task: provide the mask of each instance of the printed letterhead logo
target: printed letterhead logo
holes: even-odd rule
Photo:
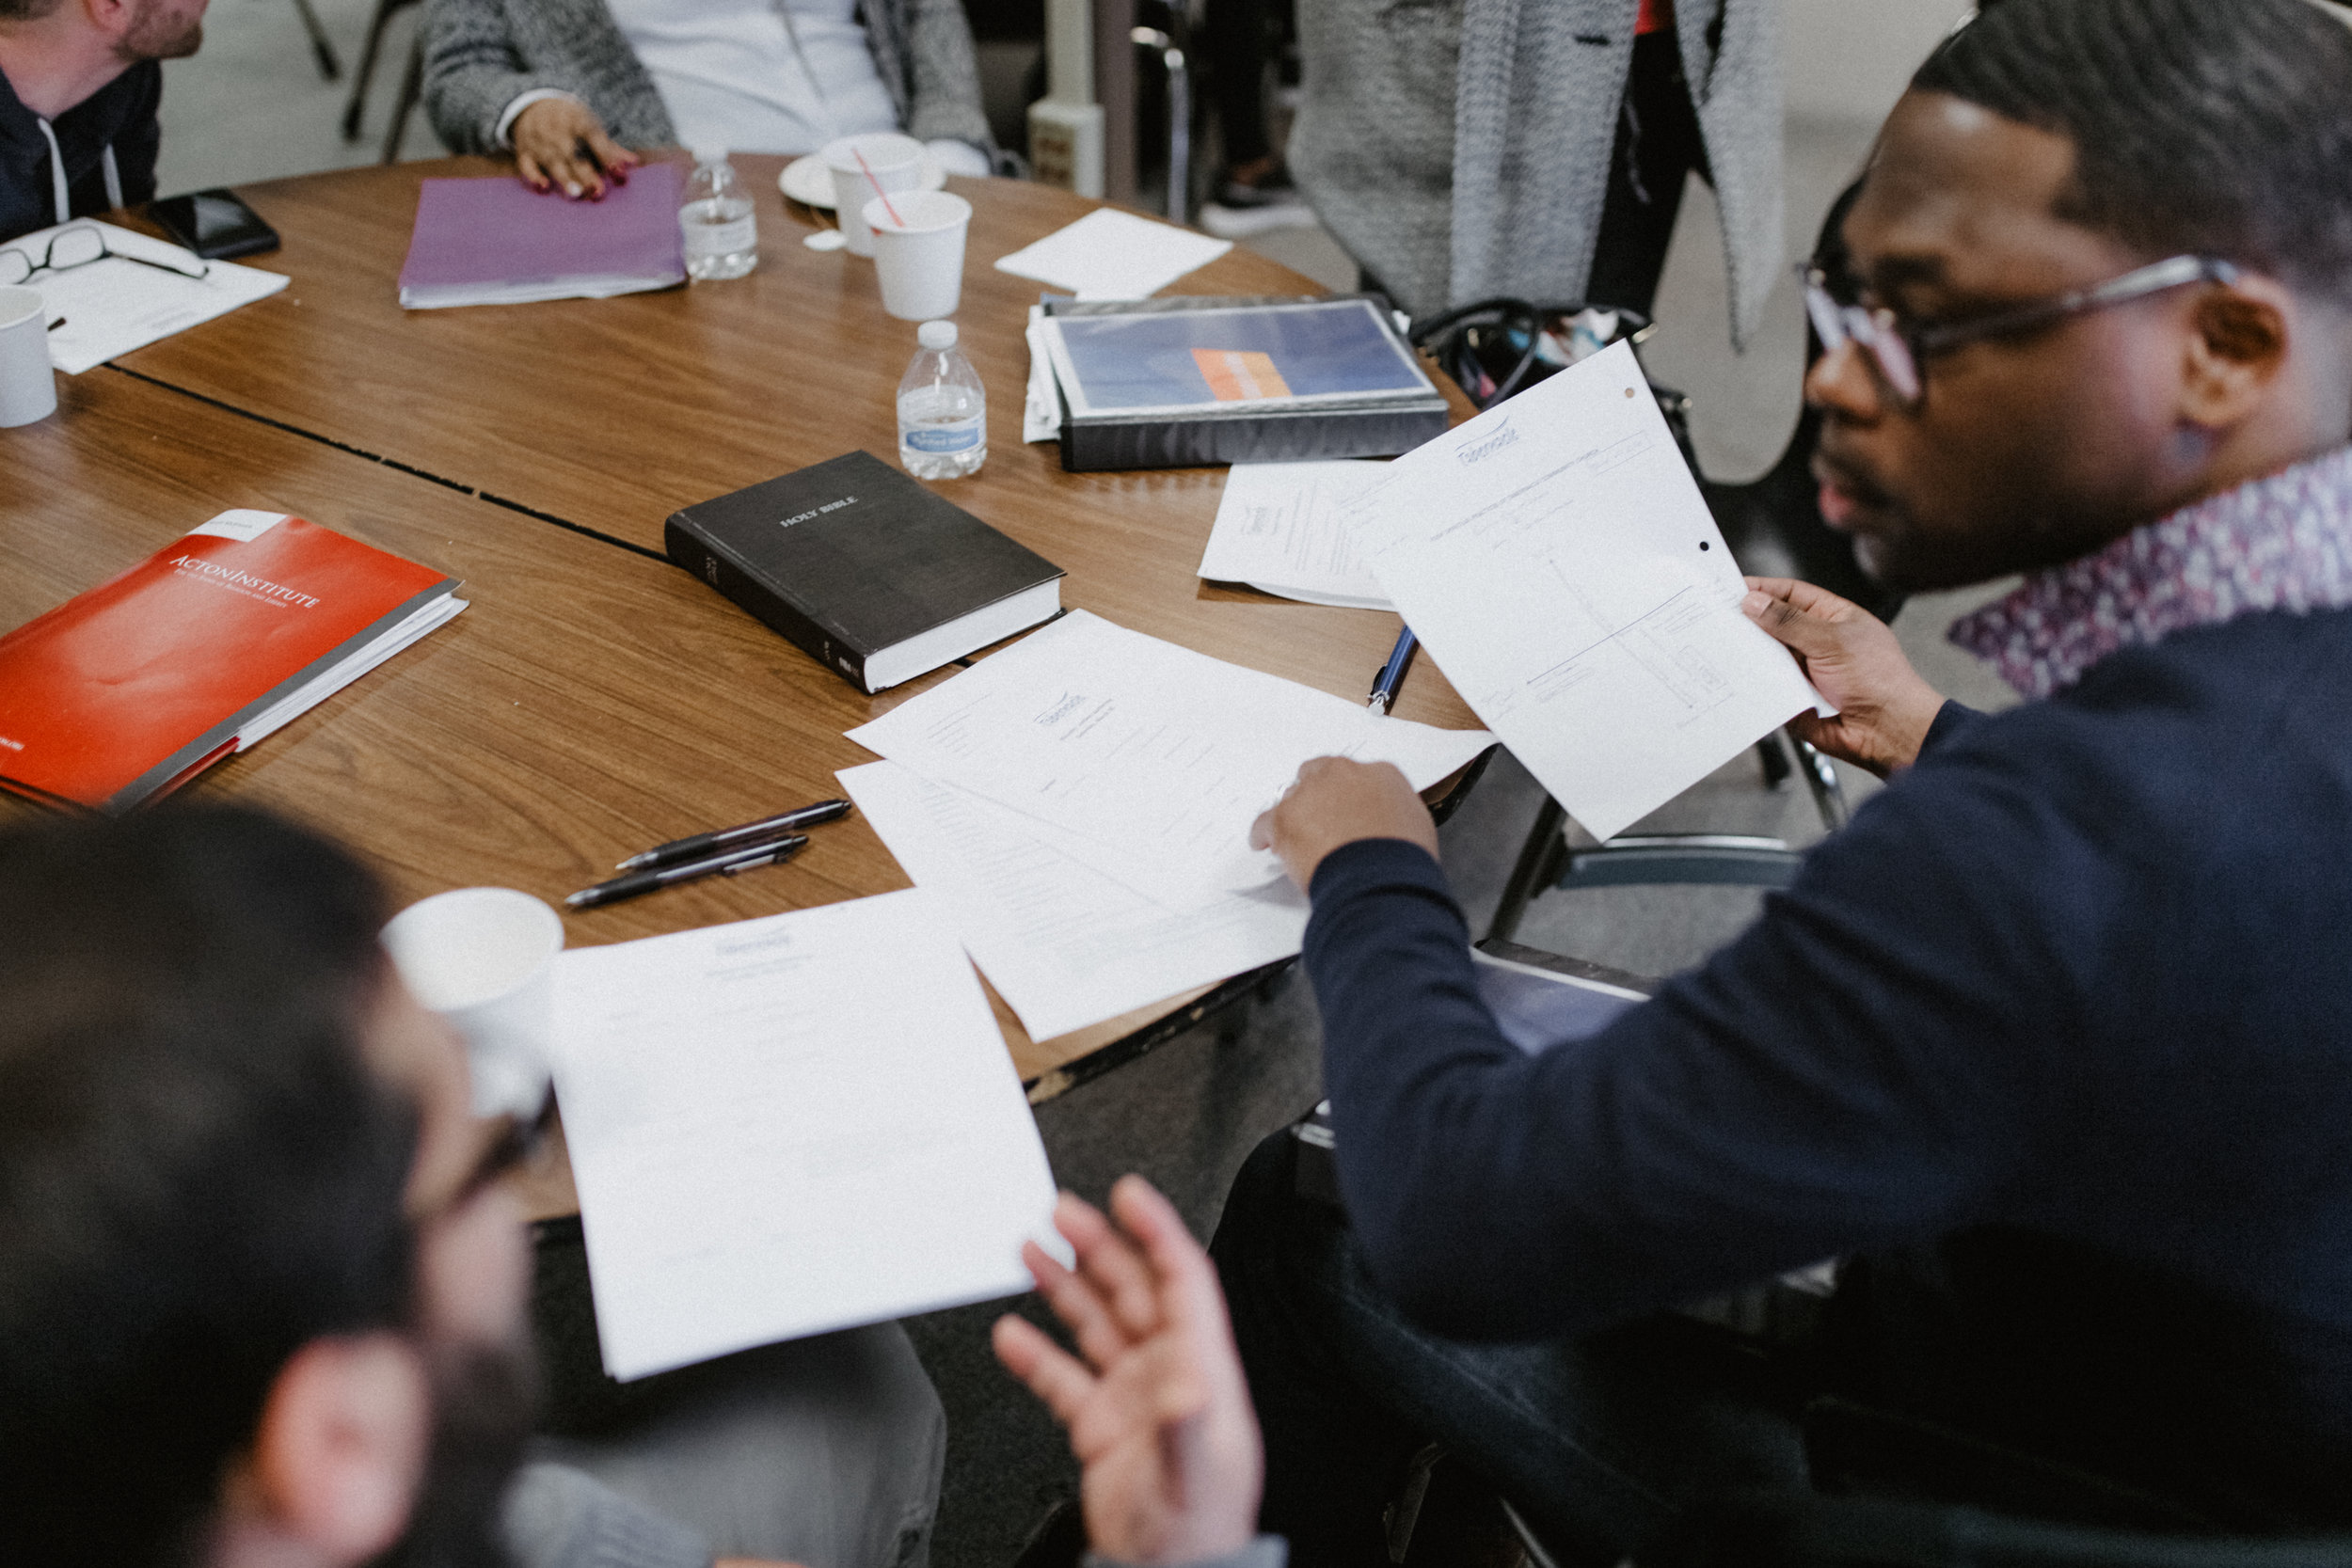
[[[315,609],[322,603],[318,598],[282,584],[260,578],[243,571],[183,553],[173,558],[169,564],[180,571],[196,576],[199,579],[267,602],[304,609]]]
[[[1507,420],[1494,433],[1458,450],[1456,453],[1457,460],[1464,466],[1474,465],[1519,439],[1519,433]]]

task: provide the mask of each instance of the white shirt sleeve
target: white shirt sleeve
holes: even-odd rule
[[[522,112],[532,104],[548,99],[568,99],[574,102],[581,102],[577,96],[561,88],[542,87],[521,92],[504,107],[494,129],[494,144],[502,149],[512,150],[511,126]]]
[[[988,158],[980,150],[969,143],[952,138],[936,138],[925,143],[926,147],[944,171],[949,174],[985,176],[994,173]]]

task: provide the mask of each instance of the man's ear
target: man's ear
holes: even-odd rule
[[[93,28],[109,40],[119,40],[126,35],[136,19],[136,0],[68,0],[72,4],[79,5]]]
[[[300,1555],[321,1562],[357,1565],[394,1545],[406,1527],[422,1476],[433,1425],[430,1385],[420,1356],[410,1343],[389,1333],[316,1339],[298,1351],[279,1371],[266,1402],[249,1460],[231,1481],[223,1523],[230,1538],[265,1536],[304,1548]]]
[[[2272,278],[2243,275],[2235,283],[2204,290],[2191,307],[2183,387],[2183,416],[2190,422],[2210,430],[2228,429],[2245,420],[2270,391],[2287,362],[2296,310],[2293,295]]]

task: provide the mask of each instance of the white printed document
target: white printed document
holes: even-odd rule
[[[1351,460],[1232,466],[1198,576],[1207,579],[1244,583],[1266,593],[1309,603],[1388,610],[1389,601],[1362,561],[1340,515],[1343,503],[1356,499],[1385,476],[1385,462]]]
[[[1309,910],[1304,896],[1283,879],[1185,910],[1168,909],[1088,863],[1083,848],[1033,819],[886,760],[841,770],[837,776],[859,811],[918,886],[939,895],[968,952],[1036,1040],[1047,1039],[1291,956],[1299,952]]]
[[[1232,243],[1107,207],[1100,209],[995,261],[996,269],[1071,292],[1082,300],[1144,299],[1232,249]]]
[[[761,919],[563,954],[556,974],[554,1076],[579,1192],[605,1370],[624,1381],[759,1345],[1028,1290],[1017,1251],[1024,1239],[1049,1240],[1055,1188],[1033,1120],[985,996],[933,895],[919,888]]]
[[[927,777],[964,788],[1089,842],[1089,861],[1164,904],[1183,908],[1280,876],[1279,861],[1246,845],[1251,821],[1278,800],[1304,761],[1325,754],[1393,762],[1419,789],[1439,782],[1494,742],[1486,731],[1454,731],[1373,715],[1359,704],[1118,626],[1085,611],[1074,611],[848,735],[849,738]]]
[[[1745,584],[1674,441],[1629,346],[1614,345],[1388,465],[1383,480],[1342,510],[1375,578],[1469,705],[1587,832],[1603,840],[1620,832],[1819,700],[1787,650],[1739,610]]]
[[[206,262],[174,244],[94,220],[80,219],[60,228],[96,229],[111,255],[64,271],[38,270],[25,282],[41,294],[46,317],[54,325],[48,339],[54,365],[72,375],[282,290],[291,281],[287,276],[220,261]],[[59,229],[52,228],[8,242],[8,246],[39,259]],[[200,278],[123,259],[124,255],[146,258],[177,268],[205,271]]]

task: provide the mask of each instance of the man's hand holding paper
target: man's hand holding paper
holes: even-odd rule
[[[1821,703],[1788,653],[1739,610],[1748,588],[1674,442],[1629,347],[1617,344],[1401,458],[1344,513],[1373,574],[1471,707],[1587,831],[1603,839],[1621,832],[1794,716]]]
[[[1839,710],[1835,716],[1804,715],[1794,722],[1798,735],[1820,750],[1884,777],[1915,761],[1945,700],[1915,673],[1888,626],[1855,604],[1810,584],[1787,578],[1751,578],[1742,610],[1795,654],[1809,681]]]

